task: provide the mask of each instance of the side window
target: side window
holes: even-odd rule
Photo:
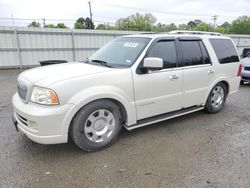
[[[210,39],[210,42],[212,45],[218,59],[219,63],[223,64],[227,63],[238,62],[239,60],[239,56],[238,58],[237,52],[231,40],[229,39]]]
[[[203,56],[203,63],[206,64],[211,64],[211,62],[207,51],[203,43],[204,42],[199,41],[199,42]]]
[[[180,41],[180,43],[183,55],[184,64],[186,64],[183,66],[190,66],[203,64],[203,57],[201,49],[199,42],[200,41]]]
[[[156,43],[149,52],[147,56],[148,57],[155,57],[162,58],[163,60],[163,67],[164,69],[169,68],[177,67],[177,55],[176,50],[175,41],[160,41]]]

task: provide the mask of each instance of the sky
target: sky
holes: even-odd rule
[[[92,7],[93,19],[96,25],[104,22],[112,24],[119,18],[126,17],[137,12],[142,13],[151,13],[157,18],[157,22],[168,24],[173,23],[179,24],[188,22],[197,19],[211,23],[212,23],[212,15],[218,15],[217,25],[220,25],[226,21],[230,22],[240,16],[245,15],[250,16],[250,0],[155,0],[151,1],[133,0],[92,0],[91,3]],[[46,24],[53,23],[63,22],[70,27],[72,27],[75,20],[80,17],[89,17],[89,9],[88,0],[38,0],[0,0],[0,25],[6,25],[25,26],[33,20],[37,19],[38,21],[42,23],[41,19],[46,18]],[[14,24],[10,19],[12,17],[20,19],[28,19],[26,20],[14,20]]]

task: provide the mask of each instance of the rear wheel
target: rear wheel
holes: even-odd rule
[[[111,101],[107,100],[98,100],[87,105],[80,110],[76,115],[73,120],[71,127],[70,133],[71,137],[74,142],[80,149],[88,151],[93,151],[101,149],[110,145],[116,140],[121,129],[122,124],[121,115],[119,108],[116,104]]]
[[[226,87],[225,84],[220,82],[215,86],[214,87],[210,93],[206,102],[205,107],[205,111],[209,113],[216,113],[220,111],[223,107],[226,100],[227,95],[227,91],[228,92]]]

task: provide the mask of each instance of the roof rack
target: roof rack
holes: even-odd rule
[[[181,30],[175,30],[168,33],[173,34],[191,34],[206,35],[221,36],[221,34],[217,32],[209,32],[199,31],[195,31]]]

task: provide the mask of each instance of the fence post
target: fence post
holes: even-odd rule
[[[72,44],[72,49],[73,57],[73,61],[76,61],[75,46],[74,38],[74,34],[73,30],[71,30],[71,34]]]
[[[22,68],[22,63],[20,51],[20,47],[18,35],[17,29],[15,26],[14,32],[16,43],[16,48],[19,62],[19,66],[22,71],[23,66]]]

